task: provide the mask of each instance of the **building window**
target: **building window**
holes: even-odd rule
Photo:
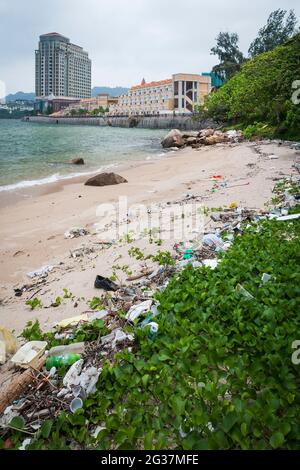
[[[175,81],[174,84],[174,94],[177,95],[178,95],[178,87],[179,89],[178,85],[178,81]]]

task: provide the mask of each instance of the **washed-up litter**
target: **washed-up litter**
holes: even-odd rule
[[[19,412],[17,411],[13,405],[9,405],[11,406],[7,406],[3,412],[2,416],[0,418],[0,427],[7,427],[12,420],[14,418],[18,416],[19,416]]]
[[[254,299],[254,296],[248,291],[240,284],[237,284],[236,288],[236,292],[246,298],[250,300]]]
[[[147,327],[148,329],[149,327],[149,335],[150,339],[154,339],[156,337],[158,330],[159,326],[158,323],[154,322],[149,322],[142,327],[143,329]]]
[[[64,237],[67,239],[77,238],[83,236],[90,234],[88,233],[90,232],[83,228],[74,228],[67,231],[65,232]]]
[[[104,310],[96,311],[88,315],[88,321],[91,322],[95,320],[101,320],[109,315],[109,312],[107,310],[103,309]]]
[[[43,267],[37,270],[27,273],[27,276],[31,278],[37,277],[40,276],[46,276],[52,271],[54,267],[50,265],[46,265],[48,266],[43,266]]]
[[[85,246],[87,247],[83,247],[73,250],[74,251],[70,251],[70,255],[72,258],[76,258],[83,257],[86,255],[92,254],[96,251],[91,247]]]
[[[13,354],[16,352],[17,348],[17,341],[13,334],[5,327],[0,327],[0,364],[4,364],[6,360],[6,356],[9,354]]]
[[[267,273],[263,273],[261,280],[263,284],[265,284],[271,279],[271,275],[270,275]]]
[[[285,215],[285,216],[276,217],[276,220],[279,221],[284,221],[295,220],[299,218],[300,217],[300,213],[296,213],[298,214]]]
[[[96,385],[102,369],[98,369],[93,366],[82,367],[84,363],[83,359],[81,359],[72,365],[64,377],[63,382],[64,387],[72,392],[75,388],[75,394],[78,389],[79,385],[80,386],[85,396],[87,396],[96,391]]]
[[[297,150],[300,150],[300,141],[299,143],[295,143],[291,144],[290,148]]]
[[[125,317],[128,321],[133,322],[141,315],[144,313],[148,312],[150,310],[152,303],[152,298],[151,300],[147,300],[137,305],[132,306],[127,313]]]
[[[211,267],[209,268],[214,269],[217,267],[219,261],[216,259],[205,259],[207,260],[202,260],[203,265],[207,267]]]
[[[69,354],[57,355],[53,355],[47,358],[46,363],[46,369],[50,371],[53,367],[58,368],[64,366],[68,366],[72,365],[81,359],[81,355],[80,354],[72,353],[67,353]]]
[[[101,337],[101,344],[104,346],[111,345],[112,349],[115,349],[117,344],[124,342],[125,340],[132,341],[134,340],[134,336],[132,334],[128,334],[124,332],[121,328],[118,328],[114,330],[109,334],[103,337]]]
[[[87,322],[89,318],[88,315],[89,314],[83,314],[76,316],[65,319],[55,323],[55,326],[59,328],[65,328],[71,326],[75,326],[80,322]]]
[[[32,439],[30,438],[25,438],[22,443],[20,447],[19,446],[18,450],[26,450],[26,447],[31,443]]]
[[[119,289],[119,286],[109,279],[99,275],[97,275],[94,283],[94,287],[99,289],[103,289],[107,291],[115,291]]]
[[[215,251],[226,251],[224,250],[228,249],[228,245],[218,236],[215,234],[212,233],[204,235],[203,240],[203,244],[208,246],[213,247],[217,250]]]
[[[70,404],[70,411],[73,413],[75,413],[77,410],[82,408],[83,407],[83,403],[82,399],[77,397],[72,400]]]
[[[271,161],[272,160],[280,158],[276,155],[272,154],[273,155],[269,155],[268,157]]]
[[[195,252],[191,249],[186,249],[183,255],[183,259],[185,260],[189,260],[193,257],[194,253]]]
[[[16,353],[10,360],[17,366],[24,368],[33,367],[39,358],[43,355],[45,351],[47,346],[47,342],[43,341],[31,341],[24,344]]]
[[[78,343],[73,343],[66,345],[55,346],[51,348],[48,352],[49,357],[50,356],[62,356],[66,355],[70,353],[78,354],[82,354],[84,351],[84,346],[85,348],[84,342],[76,342]]]

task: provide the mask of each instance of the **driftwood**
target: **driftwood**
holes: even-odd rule
[[[30,383],[34,380],[35,374],[34,370],[30,368],[21,373],[12,375],[12,380],[7,383],[0,391],[0,415],[4,410],[8,406],[21,395]],[[40,370],[43,366],[46,359],[44,355],[37,361],[35,366],[35,370]]]
[[[132,281],[137,280],[141,278],[149,275],[152,274],[153,270],[150,270],[146,271],[142,273],[129,277],[125,280],[129,281]]]

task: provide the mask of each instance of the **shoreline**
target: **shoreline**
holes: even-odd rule
[[[82,178],[54,185],[41,192],[39,187],[37,192],[22,200],[0,207],[0,215],[2,222],[0,229],[1,244],[0,255],[0,307],[1,323],[11,329],[22,330],[27,321],[38,318],[42,326],[49,328],[56,321],[80,314],[87,309],[86,302],[80,300],[75,310],[73,303],[63,304],[59,308],[51,307],[51,302],[67,288],[78,298],[90,299],[102,293],[94,288],[95,274],[111,277],[113,264],[129,265],[135,275],[141,271],[141,262],[134,261],[128,254],[129,248],[134,247],[149,249],[149,241],[145,239],[130,243],[112,241],[109,246],[103,245],[95,228],[98,221],[97,208],[100,204],[116,204],[120,196],[127,197],[129,209],[133,204],[152,205],[160,210],[175,201],[180,204],[193,201],[207,207],[227,207],[233,202],[245,207],[261,209],[272,199],[272,189],[277,179],[296,173],[292,166],[296,158],[296,152],[287,146],[271,142],[244,142],[236,144],[221,144],[194,149],[188,147],[158,160],[134,161],[115,170],[127,179],[128,183],[102,187],[84,186]],[[26,274],[46,265],[55,266],[42,285],[36,284],[38,279],[30,279]],[[64,238],[64,233],[74,227],[84,228],[91,233],[87,236],[71,239]],[[31,310],[24,303],[36,293],[47,308]],[[174,239],[166,237],[161,246],[150,245],[152,252],[173,250]],[[13,288],[33,284],[33,289],[16,298]],[[71,254],[75,249],[89,248],[88,254],[74,259]],[[222,175],[225,185],[216,185],[212,175]],[[275,154],[278,158],[270,160],[269,155]],[[212,222],[205,219],[205,224]]]
[[[100,173],[109,172],[119,172],[126,171],[133,167],[135,168],[145,164],[150,164],[175,155],[175,150],[163,151],[163,148],[161,153],[147,156],[146,158],[137,160],[129,160],[126,162],[117,162],[110,165],[105,165],[97,169],[74,175],[70,174],[61,175],[56,181],[46,182],[40,183],[40,181],[51,178],[56,175],[51,175],[48,177],[37,180],[32,180],[33,184],[26,186],[21,186],[18,188],[13,187],[10,189],[0,189],[0,209],[20,201],[44,195],[55,193],[63,190],[64,187],[70,185],[84,183],[89,178]],[[8,186],[15,186],[25,182],[25,180],[20,182],[12,184]],[[34,181],[38,181],[38,183],[33,183]]]

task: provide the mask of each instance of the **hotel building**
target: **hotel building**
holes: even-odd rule
[[[48,33],[40,36],[39,46],[35,53],[35,86],[37,98],[45,98],[51,96],[62,99],[75,98],[91,98],[91,61],[88,56],[88,54],[82,47],[72,44],[68,38],[56,33]]]
[[[196,104],[203,103],[205,96],[211,92],[211,77],[195,74],[174,74],[171,79],[146,83],[143,78],[141,84],[131,87],[128,93],[120,96],[117,104],[112,104],[109,109],[111,115],[146,115],[173,114],[187,114],[192,113]]]

